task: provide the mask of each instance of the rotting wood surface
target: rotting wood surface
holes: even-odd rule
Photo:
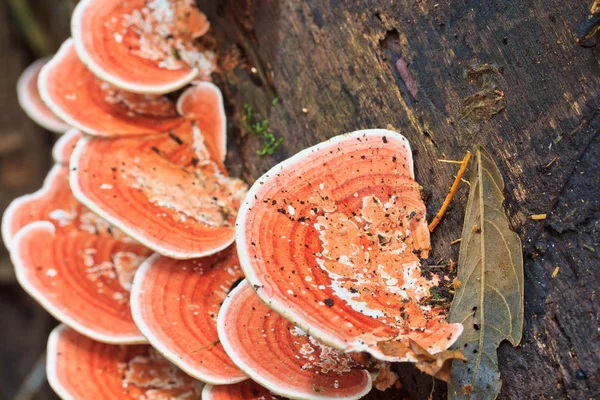
[[[217,82],[224,90],[230,121],[230,169],[251,183],[271,166],[302,149],[335,135],[357,129],[392,126],[404,134],[413,147],[417,180],[421,183],[431,217],[442,203],[458,167],[436,159],[461,159],[473,143],[484,144],[496,161],[506,182],[506,204],[511,224],[524,242],[525,276],[525,328],[522,346],[514,350],[507,342],[498,349],[503,383],[501,399],[587,399],[600,397],[600,346],[598,324],[600,309],[597,292],[600,285],[600,248],[599,223],[598,175],[600,146],[600,76],[599,49],[583,49],[575,43],[574,34],[587,12],[588,2],[540,1],[497,2],[483,1],[418,1],[252,0],[198,1],[213,23],[223,71]],[[457,247],[449,244],[459,237],[468,189],[462,186],[450,210],[432,237],[435,258],[457,260]],[[242,133],[240,119],[246,102],[271,123],[273,132],[285,140],[272,157],[256,157],[259,140]],[[432,381],[409,366],[399,366],[403,388],[399,393],[370,397],[427,399]],[[437,382],[434,398],[445,398],[445,386]],[[531,221],[531,214],[549,213],[546,221]],[[558,265],[561,272],[554,278],[550,277]],[[401,72],[395,66],[401,58]],[[281,98],[273,107],[272,98]]]

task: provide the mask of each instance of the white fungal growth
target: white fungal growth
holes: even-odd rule
[[[69,225],[76,219],[78,215],[75,209],[70,210],[56,209],[49,212],[49,217],[54,220],[55,220],[59,227],[63,227]]]
[[[412,250],[416,248],[412,238],[404,234],[410,225],[418,223],[413,220],[416,213],[398,203],[394,196],[384,203],[374,196],[367,196],[362,199],[362,208],[351,216],[338,212],[327,212],[317,217],[314,226],[319,235],[322,247],[320,253],[316,253],[316,263],[323,271],[327,272],[331,281],[329,286],[335,298],[339,299],[356,311],[396,328],[405,318],[403,310],[406,303],[410,303],[410,313],[416,317],[420,312],[422,318],[416,318],[424,322],[429,318],[437,318],[437,315],[431,315],[431,306],[420,303],[428,294],[429,289],[439,281],[437,277],[427,281],[421,274],[418,255]],[[375,301],[376,297],[390,300],[384,303]],[[321,307],[332,306],[321,302]]]

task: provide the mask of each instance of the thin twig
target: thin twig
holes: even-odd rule
[[[433,395],[435,390],[435,386],[436,382],[435,383],[435,379],[432,375],[432,386],[431,391],[428,397],[428,400],[433,400]]]
[[[217,344],[221,342],[220,341],[219,339],[216,340],[211,342],[201,347],[190,352],[190,354],[192,354],[207,348]]]
[[[441,220],[450,204],[457,190],[466,169],[471,156],[470,150],[469,152],[468,150],[462,162],[453,184],[440,209],[432,221],[428,226],[431,233],[437,226]]]

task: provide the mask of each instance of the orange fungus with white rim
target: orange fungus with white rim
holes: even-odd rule
[[[161,95],[145,95],[129,93],[116,88],[94,76],[78,58],[72,40],[67,39],[57,53],[43,68],[39,80],[40,94],[45,103],[59,116],[73,126],[90,135],[109,137],[143,135],[162,132],[180,125],[182,120],[177,112],[175,103]]]
[[[48,61],[48,59],[40,59],[31,64],[21,75],[17,83],[17,95],[19,103],[21,107],[33,121],[44,128],[57,133],[64,133],[71,127],[57,116],[46,105],[41,99],[38,87],[38,81],[41,69]]]
[[[446,324],[446,310],[424,302],[431,288],[438,284],[437,275],[427,279],[421,274],[421,260],[427,258],[430,247],[424,204],[414,177],[412,156],[408,142],[398,133],[387,130],[366,130],[340,136],[303,151],[271,169],[254,184],[239,212],[236,235],[241,264],[248,281],[267,305],[320,340],[346,352],[367,352],[380,359],[391,361],[418,361],[412,351],[399,356],[382,353],[380,345],[387,341],[407,342],[413,340],[433,354],[448,348],[462,332],[461,324]]]
[[[200,398],[203,384],[187,376],[149,346],[145,345],[122,346],[99,343],[84,336],[61,324],[51,332],[47,348],[47,374],[50,385],[62,399],[147,399]]]
[[[142,343],[146,341],[133,322],[129,305],[129,293],[136,269],[150,254],[149,250],[134,241],[88,210],[74,199],[68,185],[68,167],[56,166],[49,175],[46,188],[33,195],[28,195],[14,201],[4,217],[3,224],[6,228],[5,241],[9,246],[18,281],[24,289],[55,317],[75,329],[97,340],[112,343]]]
[[[72,33],[79,56],[91,71],[101,79],[127,91],[138,93],[165,93],[176,90],[196,79],[208,79],[215,68],[215,54],[211,51],[202,48],[194,41],[206,33],[210,26],[206,17],[196,6],[194,0],[130,0],[125,2],[118,0],[84,0],[79,3],[74,12],[71,23]]]
[[[249,380],[237,384],[213,386],[214,385],[206,385],[203,390],[202,395],[202,400],[237,400],[241,399],[248,400],[275,400],[276,398],[265,388],[253,381]]]
[[[177,102],[177,109],[180,114],[187,119],[195,122],[201,131],[205,145],[213,161],[217,162],[221,162],[225,160],[227,148],[226,119],[222,95],[218,87],[209,82],[201,82],[187,89],[182,93]]]
[[[53,225],[45,220],[28,224],[17,234],[11,256],[19,282],[25,290],[55,317],[74,329],[98,341],[120,344],[143,343],[147,342],[133,322],[129,305],[129,293],[135,270],[150,254],[149,250],[127,238],[115,239],[120,235],[116,229],[95,233],[80,231],[57,233]]]
[[[52,152],[52,156],[55,163],[63,165],[68,167],[72,153],[78,141],[83,137],[83,133],[76,129],[72,128],[66,132],[58,139],[53,147]]]
[[[32,222],[39,221],[47,221],[52,222],[58,231],[69,231],[79,228],[78,216],[86,209],[74,197],[69,186],[69,170],[67,166],[55,165],[48,174],[41,189],[34,193],[25,195],[13,200],[6,210],[2,218],[2,237],[7,248],[11,250],[14,237],[20,229]]]
[[[131,306],[134,319],[139,328],[153,346],[185,372],[199,380],[216,385],[233,384],[247,379],[247,375],[237,368],[225,352],[218,339],[216,321],[219,310],[231,287],[243,277],[234,246],[212,256],[188,260],[175,260],[167,257],[155,255],[146,261],[137,272],[131,294]]]
[[[285,397],[317,400],[334,398],[359,399],[370,391],[372,383],[370,374],[350,356],[323,344],[307,334],[267,307],[255,293],[246,281],[242,281],[230,294],[223,304],[218,319],[219,337],[226,351],[234,362],[255,381],[273,392]]]
[[[190,121],[167,133],[147,137],[112,140],[85,138],[79,142],[71,159],[71,186],[77,199],[129,235],[156,252],[174,258],[182,259],[197,258],[215,253],[229,246],[234,241],[234,223],[238,208],[246,193],[246,186],[241,180],[229,177],[222,173],[219,165],[211,160],[201,131],[194,122]],[[104,161],[100,164],[96,161],[100,158]]]

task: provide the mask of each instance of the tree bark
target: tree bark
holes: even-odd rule
[[[222,71],[215,79],[226,95],[230,129],[229,168],[251,183],[271,166],[305,148],[338,134],[364,128],[393,127],[408,138],[413,149],[417,179],[424,188],[424,196],[431,215],[441,206],[458,166],[436,161],[440,159],[461,159],[474,143],[483,144],[495,159],[506,181],[506,207],[511,223],[523,240],[525,264],[525,327],[522,345],[515,349],[505,342],[499,349],[499,364],[503,380],[502,399],[587,399],[600,397],[599,285],[600,281],[599,188],[600,139],[598,50],[578,47],[573,36],[588,11],[586,2],[543,1],[458,1],[248,0],[198,1],[212,22]],[[434,258],[456,260],[458,248],[449,244],[460,236],[468,188],[464,184],[444,220],[432,235]],[[285,140],[273,156],[256,156],[261,141],[242,130],[241,120],[245,103],[253,107],[263,119],[269,118],[273,133]],[[427,399],[433,381],[407,365],[400,365],[403,390],[386,392],[381,398]],[[445,398],[445,384],[437,383],[434,398]],[[548,218],[542,222],[531,221],[530,215],[548,213]]]

